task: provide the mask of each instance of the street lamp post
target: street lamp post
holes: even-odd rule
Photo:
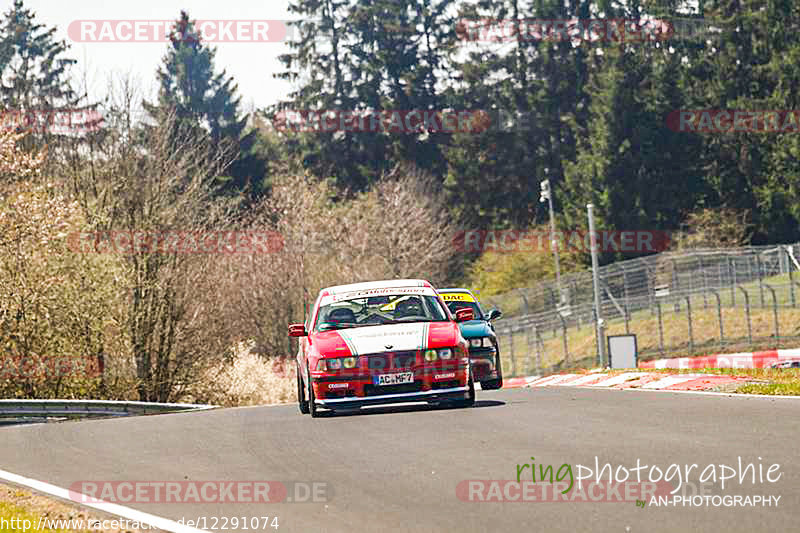
[[[604,322],[602,318],[599,277],[597,238],[595,231],[594,218],[594,205],[590,202],[587,207],[590,236],[592,267],[594,301],[596,324],[596,335],[598,362],[599,367],[604,365]]]
[[[554,256],[556,279],[557,289],[559,296],[559,305],[562,306],[565,304],[565,300],[561,285],[558,242],[555,235],[555,223],[552,196],[549,178],[540,182],[541,193],[540,196],[540,203],[547,201],[549,205],[550,237],[551,246]],[[545,167],[545,175],[549,172]]]

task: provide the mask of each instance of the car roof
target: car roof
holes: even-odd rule
[[[444,289],[437,289],[437,292],[442,293],[467,293],[474,296],[474,295],[469,289],[461,288],[446,288]]]
[[[397,279],[393,280],[388,280],[365,282],[343,285],[329,287],[321,290],[321,293],[332,295],[356,291],[383,288],[425,287],[433,287],[428,281],[420,279]]]

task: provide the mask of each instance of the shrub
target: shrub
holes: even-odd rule
[[[232,350],[232,358],[208,369],[199,384],[199,388],[188,400],[224,406],[260,405],[296,401],[296,374],[294,365],[287,364],[283,358],[266,358],[255,351],[255,340],[238,343]]]

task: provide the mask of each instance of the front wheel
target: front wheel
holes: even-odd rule
[[[312,418],[316,418],[320,416],[320,413],[317,407],[315,400],[315,396],[312,384],[310,370],[307,370],[308,376],[308,401],[309,411]]]
[[[481,382],[481,390],[492,390],[501,389],[503,385],[503,381],[500,356],[499,349],[496,353],[495,366],[498,376],[498,378]]]
[[[309,403],[306,398],[304,385],[301,372],[299,365],[296,365],[297,369],[297,391],[298,403],[299,409],[302,414],[309,414]]]

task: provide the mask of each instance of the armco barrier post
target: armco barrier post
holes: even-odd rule
[[[741,286],[737,284],[737,288],[741,290],[744,296],[745,302],[745,310],[747,326],[748,334],[748,342],[752,345],[752,334],[751,321],[749,300],[749,296],[746,290]]]

